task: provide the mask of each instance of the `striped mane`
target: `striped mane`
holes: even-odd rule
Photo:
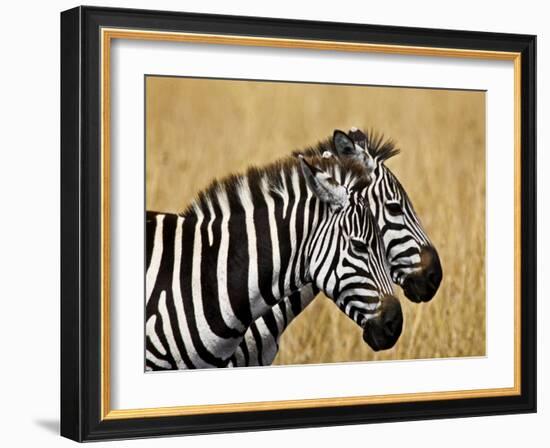
[[[369,154],[374,158],[379,160],[382,163],[401,152],[393,139],[384,137],[384,134],[372,129],[364,132],[358,131],[356,132],[363,134],[366,140],[358,141],[355,137],[351,137],[364,148],[366,143],[368,147]],[[332,138],[328,138],[322,141],[321,141],[315,146],[306,148],[305,150],[298,150],[293,152],[294,155],[301,154],[307,157],[322,155],[325,151],[334,152],[334,147]]]
[[[400,149],[396,147],[396,144],[394,140],[390,138],[386,138],[383,133],[380,133],[371,129],[365,133],[367,139],[368,149],[371,156],[380,161],[383,162],[400,153]]]
[[[208,207],[208,203],[217,196],[220,191],[224,191],[230,204],[240,203],[239,190],[244,180],[248,181],[254,202],[262,201],[262,185],[265,181],[272,192],[280,191],[285,183],[290,185],[292,173],[296,171],[299,173],[299,180],[302,185],[306,182],[302,175],[298,157],[292,155],[263,167],[251,167],[241,174],[233,174],[221,179],[214,180],[209,186],[202,190],[181,215],[185,217],[195,214],[196,209],[204,210]],[[350,189],[359,190],[367,187],[370,180],[365,169],[364,165],[353,160],[343,160],[332,157],[323,157],[321,153],[312,151],[306,154],[307,161],[311,164],[332,175],[338,181],[344,184]]]

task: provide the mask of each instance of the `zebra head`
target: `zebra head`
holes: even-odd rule
[[[391,279],[402,287],[406,296],[413,302],[426,302],[432,299],[437,291],[442,279],[442,269],[438,254],[423,228],[410,200],[405,190],[384,162],[398,152],[393,143],[371,133],[366,134],[353,127],[348,134],[336,129],[333,136],[333,151],[342,158],[350,158],[365,165],[372,179],[365,191],[373,214],[376,218],[378,226],[385,248],[385,254],[390,266]]]
[[[310,163],[302,156],[300,156],[302,171],[309,189],[317,199],[314,214],[319,220],[312,226],[313,230],[309,242],[308,252],[310,281],[336,303],[342,311],[363,328],[363,338],[375,351],[389,349],[396,343],[402,331],[403,317],[400,303],[393,294],[393,287],[385,257],[382,241],[366,199],[361,192],[368,180],[364,167],[352,161],[339,162],[336,158],[328,159],[318,159]]]

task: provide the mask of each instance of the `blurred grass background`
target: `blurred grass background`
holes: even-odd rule
[[[263,165],[329,136],[336,127],[346,131],[352,126],[377,129],[396,141],[403,152],[387,163],[406,189],[429,235],[439,252],[444,272],[443,281],[435,298],[427,304],[411,304],[396,287],[403,307],[404,327],[401,338],[391,350],[375,354],[363,341],[361,330],[322,294],[293,322],[284,334],[275,364],[295,364],[375,360],[477,356],[485,353],[485,92],[425,89],[235,81],[149,76],[146,80],[146,206],[148,210],[179,212],[214,178],[245,170],[249,165]]]

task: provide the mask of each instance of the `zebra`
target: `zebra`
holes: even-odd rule
[[[309,156],[290,157],[263,168],[251,168],[243,175],[235,175],[214,183],[200,194],[182,215],[146,212],[146,282],[145,369],[150,370],[227,367],[251,324],[280,301],[309,284],[322,291],[343,311],[362,328],[364,341],[376,350],[391,348],[402,332],[403,317],[400,303],[393,293],[393,285],[384,254],[384,247],[366,198],[361,193],[370,180],[364,166],[351,159],[324,158],[313,154]]]
[[[351,128],[347,134],[339,130],[334,131],[332,138],[319,143],[316,147],[301,152],[306,155],[320,155],[326,157],[350,158],[365,165],[371,177],[371,183],[361,192],[367,199],[385,245],[385,256],[390,267],[392,280],[403,288],[405,294],[412,302],[425,302],[431,300],[435,294],[442,280],[442,269],[437,251],[425,232],[406,192],[396,177],[384,163],[399,152],[393,141],[384,139],[382,135],[372,131],[365,133],[357,128]],[[259,365],[271,365],[278,351],[280,338],[283,332],[298,314],[313,301],[319,291],[312,285],[307,285],[287,297],[254,322],[250,327],[230,362],[230,366],[237,367]]]

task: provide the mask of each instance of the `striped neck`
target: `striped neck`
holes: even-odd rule
[[[245,176],[236,177],[230,186],[222,185],[196,201],[183,217],[187,224],[194,222],[193,227],[185,226],[195,234],[183,237],[195,241],[194,250],[200,249],[201,265],[206,269],[193,271],[193,281],[200,281],[204,290],[217,283],[217,295],[220,301],[228,300],[228,307],[239,324],[232,327],[244,330],[255,320],[267,312],[282,299],[297,291],[310,281],[307,265],[306,249],[314,220],[315,200],[298,171],[298,167],[294,166],[289,169],[280,169],[279,182],[272,183],[272,175],[252,182]],[[217,266],[215,270],[207,270],[207,266]]]

